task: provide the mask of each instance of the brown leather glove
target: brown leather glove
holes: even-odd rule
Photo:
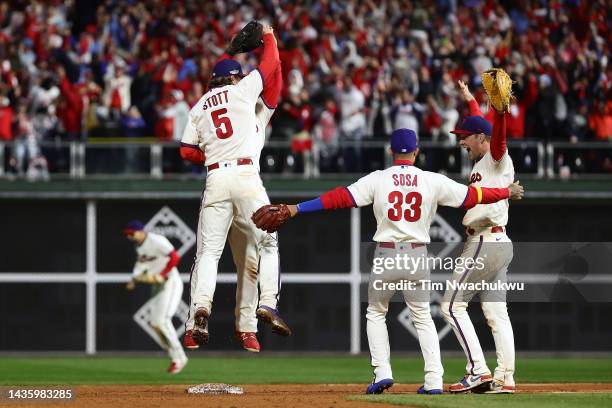
[[[287,220],[291,218],[291,213],[289,207],[284,204],[280,204],[276,205],[267,205],[263,206],[256,211],[251,218],[257,227],[269,233],[272,233],[278,230]]]

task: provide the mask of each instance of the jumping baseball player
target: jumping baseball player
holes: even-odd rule
[[[127,285],[127,290],[132,290],[136,283],[141,283],[155,285],[157,290],[153,299],[152,316],[151,324],[171,358],[171,363],[167,371],[171,374],[177,374],[184,368],[188,361],[172,323],[172,319],[180,302],[183,291],[183,284],[176,267],[180,260],[178,253],[166,237],[144,230],[144,223],[134,220],[129,223],[123,232],[126,238],[135,243],[137,259],[133,269],[133,278]]]
[[[462,380],[450,386],[449,391],[457,393],[473,390],[488,393],[515,393],[514,373],[515,369],[515,356],[513,330],[510,321],[504,292],[498,291],[464,292],[456,287],[446,291],[442,305],[442,312],[446,321],[451,325],[467,357],[466,375]],[[511,80],[502,70],[493,70],[483,73],[483,83],[491,101],[494,112],[492,127],[482,116],[468,116],[454,132],[460,139],[460,144],[467,152],[474,165],[470,177],[470,187],[484,186],[501,187],[514,180],[514,167],[506,147],[506,112],[509,106]],[[506,199],[487,206],[479,205],[467,210],[462,223],[466,227],[467,239],[461,257],[478,257],[484,260],[484,269],[480,271],[469,270],[455,271],[452,277],[455,282],[505,281],[507,270],[513,256],[513,245],[506,233],[509,203]],[[497,366],[492,377],[473,325],[467,312],[468,303],[476,294],[480,295],[481,306],[494,339],[497,356]]]
[[[409,257],[421,257],[427,254],[425,244],[430,242],[429,229],[438,205],[471,208],[478,204],[488,204],[509,198],[520,199],[524,189],[516,183],[509,183],[503,188],[466,187],[440,174],[420,170],[413,165],[419,151],[415,132],[408,129],[398,129],[391,134],[391,147],[395,165],[382,171],[375,171],[347,187],[339,187],[325,193],[318,198],[295,205],[267,205],[259,209],[253,216],[253,220],[258,227],[270,232],[275,231],[290,218],[300,213],[372,205],[377,222],[377,229],[373,239],[377,243],[376,256],[393,258],[393,254],[405,254]],[[367,387],[366,394],[379,394],[393,385],[386,317],[389,302],[395,291],[378,287],[372,282],[380,276],[388,282],[419,279],[427,281],[430,272],[424,264],[417,274],[396,269],[385,275],[372,274],[368,291],[367,332],[374,377],[372,384]],[[429,294],[405,289],[403,295],[418,335],[419,341],[425,364],[425,383],[417,392],[421,394],[441,394],[443,385],[443,369],[440,358],[438,335],[430,313]]]
[[[218,262],[231,225],[242,231],[252,241],[248,244],[258,249],[261,295],[256,317],[271,325],[274,331],[282,335],[290,335],[291,331],[279,315],[277,308],[277,299],[280,286],[279,275],[279,261],[276,234],[265,234],[258,230],[250,220],[250,216],[258,206],[270,203],[255,163],[261,152],[264,129],[256,114],[256,104],[265,84],[273,82],[280,63],[276,41],[271,26],[264,26],[262,30],[264,49],[259,67],[243,77],[240,64],[230,59],[224,59],[215,65],[208,91],[191,110],[189,122],[181,143],[181,157],[196,163],[205,163],[208,171],[200,215],[198,237],[200,244],[197,252],[192,275],[192,287],[193,327],[191,335],[196,344],[206,344],[208,340],[207,324],[211,313],[216,281]],[[271,115],[274,107],[270,106]]]
[[[261,348],[256,336],[257,330],[257,321],[256,312],[258,300],[258,274],[259,256],[255,240],[246,232],[233,223],[228,234],[228,239],[237,273],[236,303],[235,316],[236,338],[240,340],[244,349],[253,352],[259,352]],[[277,106],[282,86],[282,72],[280,66],[275,71],[273,81],[266,86],[256,106],[257,126],[262,129],[266,128]],[[267,270],[269,277],[262,279],[262,305],[266,304],[266,298],[274,297],[278,298],[279,285],[278,269]],[[190,316],[186,324],[186,333],[183,341],[186,348],[194,349],[199,347],[192,337],[194,309],[191,301]],[[260,152],[265,143],[265,132],[259,133]],[[191,297],[196,286],[193,280],[198,278],[192,275],[191,288]],[[253,161],[259,169],[259,159],[260,153],[258,153]],[[219,60],[231,58],[226,52]],[[198,233],[198,249],[201,242]],[[278,247],[270,249],[278,251]],[[263,271],[264,276],[267,271]]]

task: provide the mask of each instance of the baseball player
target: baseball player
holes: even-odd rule
[[[408,129],[396,129],[391,136],[391,147],[395,165],[384,170],[373,172],[347,187],[339,187],[325,193],[318,198],[295,205],[268,205],[261,208],[253,215],[253,220],[258,227],[270,232],[274,231],[290,218],[300,213],[372,205],[377,222],[377,229],[373,238],[377,244],[376,257],[393,258],[395,253],[417,258],[427,255],[425,244],[430,242],[429,229],[438,205],[471,208],[478,204],[488,204],[509,198],[520,199],[524,189],[516,183],[509,183],[503,188],[470,187],[457,183],[443,175],[421,170],[413,165],[419,151],[415,132]],[[374,375],[373,383],[367,387],[366,394],[379,394],[393,385],[386,317],[389,302],[395,291],[378,287],[372,282],[380,276],[388,282],[398,282],[404,280],[429,280],[429,271],[425,263],[417,273],[397,268],[384,275],[371,274],[368,294],[367,333]],[[425,364],[425,382],[417,392],[421,394],[442,394],[443,370],[440,358],[438,335],[430,313],[429,294],[408,289],[402,292],[418,335],[419,341]]]
[[[265,127],[261,126],[262,117],[266,124],[273,112],[273,106],[257,120],[256,104],[265,84],[273,82],[280,63],[276,41],[271,27],[266,25],[262,29],[264,49],[259,67],[243,77],[240,64],[230,59],[221,60],[214,67],[208,91],[191,110],[189,122],[181,143],[181,157],[196,163],[204,163],[208,170],[200,214],[198,239],[200,243],[192,272],[192,291],[193,325],[191,336],[198,345],[206,344],[209,336],[207,326],[211,311],[216,282],[218,262],[231,225],[240,230],[250,240],[247,244],[258,249],[261,295],[256,314],[257,318],[271,325],[274,331],[282,335],[290,335],[291,331],[279,314],[277,308],[278,293],[280,288],[278,251],[276,234],[265,234],[258,230],[250,220],[250,216],[258,206],[270,203],[255,163],[261,152]]]
[[[259,352],[261,348],[256,336],[257,330],[257,324],[256,311],[258,299],[258,292],[257,288],[259,256],[256,242],[234,222],[229,230],[228,239],[237,273],[237,281],[235,318],[236,336],[241,342],[245,350],[253,352]],[[273,81],[267,84],[256,106],[257,126],[262,129],[266,128],[277,106],[282,86],[282,71],[279,65],[274,74]],[[278,269],[267,270],[269,277],[262,280],[262,305],[266,304],[266,298],[274,297],[278,298],[279,285]],[[190,317],[186,324],[186,333],[184,339],[185,347],[193,349],[200,347],[192,338],[193,320],[194,310],[190,310]],[[260,148],[254,160],[255,165],[259,168],[259,158],[261,149],[265,143],[265,132],[260,132],[259,137]],[[194,280],[198,277],[192,274],[191,297],[196,286]],[[219,60],[227,59],[231,57],[226,53]],[[201,244],[200,233],[198,233],[198,249]],[[278,258],[278,247],[272,247],[271,252],[276,250]],[[264,275],[267,271],[262,271]]]
[[[515,369],[515,355],[513,331],[507,309],[505,293],[500,291],[462,292],[459,288],[449,289],[445,293],[442,305],[442,312],[445,319],[451,326],[467,357],[466,375],[460,382],[451,385],[449,391],[458,393],[473,390],[488,393],[515,393],[514,373]],[[484,269],[480,271],[468,270],[453,273],[452,279],[457,282],[496,281],[505,281],[507,270],[513,256],[513,245],[506,233],[509,203],[506,199],[486,206],[479,205],[467,210],[462,222],[466,228],[467,238],[461,257],[479,257],[484,260]],[[467,117],[457,129],[452,132],[458,135],[462,147],[467,151],[469,158],[475,163],[470,176],[470,187],[482,186],[501,187],[514,180],[514,167],[506,147],[506,113],[493,105],[493,127],[480,115]],[[480,295],[481,306],[494,339],[497,356],[497,366],[492,377],[473,325],[467,312],[468,303],[476,294]],[[460,84],[463,93],[467,88]]]
[[[152,303],[152,317],[151,324],[168,353],[172,361],[167,371],[171,374],[177,374],[184,368],[188,361],[173,325],[172,320],[182,297],[183,285],[176,266],[180,260],[178,253],[166,237],[144,230],[144,224],[137,219],[129,223],[123,232],[126,238],[135,243],[137,259],[133,269],[132,279],[127,285],[127,290],[133,290],[136,283],[150,284],[155,285],[157,290]]]

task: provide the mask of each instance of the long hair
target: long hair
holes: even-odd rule
[[[232,75],[230,76],[225,76],[221,77],[213,78],[210,79],[208,88],[209,90],[214,88],[221,87],[234,84],[233,78],[237,78],[239,80],[243,78],[243,76],[236,75]]]

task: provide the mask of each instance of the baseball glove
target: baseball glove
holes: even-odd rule
[[[147,284],[154,284],[152,285],[164,283],[163,282],[165,281],[164,277],[159,274],[152,274],[144,273],[139,275],[138,275],[133,278],[133,281],[140,283]]]
[[[252,220],[258,228],[270,233],[277,231],[287,220],[291,218],[291,213],[288,206],[284,204],[280,204],[278,205],[266,205],[258,209],[252,216]]]
[[[499,113],[509,111],[510,102],[514,97],[512,93],[512,81],[509,75],[502,69],[498,68],[494,68],[486,71],[482,74],[482,82],[491,104]]]
[[[257,48],[263,44],[263,28],[262,24],[254,20],[243,27],[239,33],[234,37],[226,51],[226,53],[232,56],[237,54],[251,51]]]

